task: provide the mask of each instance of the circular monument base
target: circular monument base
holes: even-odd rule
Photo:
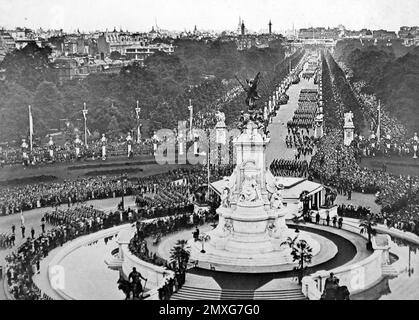
[[[292,260],[291,249],[285,244],[283,245],[284,249],[279,251],[255,253],[250,254],[244,250],[240,252],[235,252],[217,249],[210,241],[204,244],[204,252],[202,252],[202,242],[191,239],[189,242],[191,249],[191,260],[195,261],[197,267],[214,271],[218,271],[240,273],[268,273],[292,271],[297,264]],[[322,236],[316,234],[300,231],[299,239],[305,239],[312,249],[313,256],[311,266],[319,265],[335,257],[338,251],[336,245],[330,240]]]

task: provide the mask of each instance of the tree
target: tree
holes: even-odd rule
[[[110,134],[116,134],[120,131],[120,127],[117,118],[114,116],[112,116],[111,121],[110,121],[108,126],[107,129],[108,130]]]
[[[51,80],[51,74],[49,64],[49,56],[52,51],[50,47],[40,47],[34,42],[30,42],[23,48],[19,50],[15,50],[7,54],[1,63],[0,68],[6,69],[5,70],[6,81],[18,83],[30,90],[34,90],[42,81]]]
[[[376,230],[373,227],[377,225],[376,219],[370,214],[367,214],[367,216],[361,220],[359,225],[361,234],[367,233],[368,237],[368,241],[366,246],[368,250],[372,250],[372,236],[376,234]]]
[[[7,141],[14,140],[27,135],[29,131],[28,118],[28,105],[32,104],[34,94],[20,85],[15,83],[5,83],[5,85],[0,87],[0,141]]]
[[[110,54],[110,59],[115,60],[120,60],[122,56],[120,52],[116,51],[112,51]]]
[[[178,240],[175,246],[171,249],[170,254],[170,262],[174,262],[176,265],[177,270],[179,273],[183,273],[186,271],[188,262],[189,262],[190,252],[190,248],[189,248],[187,240]]]
[[[38,124],[40,127],[42,135],[47,130],[58,126],[58,119],[59,119],[65,116],[65,111],[63,108],[63,97],[61,93],[57,88],[55,84],[51,82],[43,81],[38,86],[35,92],[33,103],[33,107],[34,125]]]

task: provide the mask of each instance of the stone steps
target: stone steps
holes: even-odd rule
[[[172,295],[171,300],[305,300],[306,298],[302,293],[300,288],[291,289],[258,291],[250,290],[217,289],[211,289],[194,287],[184,286],[176,293]]]

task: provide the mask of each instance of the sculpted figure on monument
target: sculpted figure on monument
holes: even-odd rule
[[[244,111],[241,111],[241,114],[239,119],[239,123],[238,127],[241,132],[245,132],[243,131],[247,130],[248,124],[250,119],[250,115],[248,113],[244,113]]]
[[[254,177],[249,175],[246,175],[242,186],[242,190],[240,194],[239,201],[242,202],[253,202],[262,198],[261,197],[260,189]]]
[[[277,228],[274,221],[272,221],[268,223],[266,227],[267,232],[268,230],[269,235],[271,235],[275,233],[277,229]]]
[[[231,219],[227,219],[226,218],[225,223],[223,227],[224,234],[227,234],[232,232],[233,230],[233,225]]]
[[[275,188],[273,192],[270,200],[270,204],[272,209],[281,209],[283,205],[283,202],[282,191],[284,188],[284,187],[280,182],[279,178],[277,177],[276,177],[273,182]]]
[[[246,93],[247,94],[245,102],[249,109],[250,110],[251,110],[255,107],[256,101],[260,99],[261,98],[258,93],[257,91],[257,87],[259,83],[260,79],[260,72],[258,72],[254,79],[246,79],[246,85],[241,82],[236,75],[237,80],[242,87],[243,89]]]
[[[230,193],[230,189],[227,187],[225,187],[221,196],[221,207],[228,208],[232,207],[231,206]]]
[[[280,190],[278,190],[272,195],[270,203],[272,209],[281,209],[283,205],[283,201],[282,194]]]
[[[353,115],[352,111],[349,112],[344,114],[344,117],[345,125],[349,124],[353,124]]]

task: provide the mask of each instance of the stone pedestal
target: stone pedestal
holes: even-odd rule
[[[345,118],[344,125],[344,144],[347,146],[349,146],[353,140],[354,138],[354,131],[355,127],[353,123],[353,113],[351,112],[349,112],[344,114]]]
[[[291,270],[294,266],[289,246],[284,243],[288,237],[294,237],[294,232],[288,229],[285,223],[286,210],[283,206],[280,188],[272,174],[265,166],[265,148],[269,142],[269,138],[264,138],[253,123],[249,122],[246,130],[234,140],[237,158],[237,166],[228,180],[227,186],[223,191],[221,205],[217,210],[219,217],[219,224],[215,229],[208,233],[209,239],[205,244],[205,252],[201,252],[201,243],[190,242],[192,247],[191,259],[199,261],[199,267],[211,269],[215,264],[218,270],[241,272],[272,272],[282,270]]]
[[[323,128],[323,114],[318,114],[315,119],[315,127],[314,134],[315,138],[319,139],[323,137],[324,133]]]

